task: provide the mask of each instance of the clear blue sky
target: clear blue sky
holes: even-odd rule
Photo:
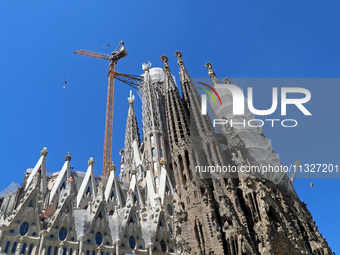
[[[178,78],[178,70],[173,52],[180,49],[192,77],[208,77],[204,62],[210,61],[219,77],[339,77],[340,41],[340,3],[336,1],[253,1],[150,1],[59,1],[0,1],[0,115],[1,119],[0,134],[0,152],[1,168],[0,189],[7,187],[11,181],[22,182],[25,169],[34,166],[40,155],[40,151],[45,145],[49,150],[46,167],[51,171],[60,171],[67,151],[72,153],[72,164],[75,169],[85,171],[89,157],[94,156],[96,173],[101,174],[107,85],[107,62],[80,56],[73,57],[74,50],[85,49],[107,52],[111,50],[96,48],[109,43],[115,44],[124,39],[130,55],[119,62],[117,70],[126,73],[138,74],[142,73],[141,63],[150,60],[154,66],[162,66],[159,57],[164,54],[169,55],[172,73]],[[334,87],[319,97],[312,95],[315,105],[313,114],[312,127],[305,126],[296,131],[282,134],[279,129],[265,131],[285,164],[302,157],[305,162],[339,163],[339,104],[336,98],[340,93],[339,85]],[[339,201],[340,179],[314,179],[315,189],[309,187],[310,179],[297,179],[295,185],[301,200],[306,202],[321,232],[335,252],[340,253],[339,235],[340,223],[339,217],[340,205]],[[120,159],[118,152],[123,146],[124,130],[128,107],[127,100],[130,88],[117,82],[115,93],[113,159],[118,163]],[[140,122],[141,118],[140,100],[135,104]],[[62,89],[64,80],[68,80],[67,89]],[[332,109],[324,119],[324,109]]]

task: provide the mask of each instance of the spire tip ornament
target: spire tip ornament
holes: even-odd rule
[[[47,146],[46,148],[45,146],[41,152],[41,156],[45,156],[45,158],[48,154]]]
[[[166,162],[164,158],[162,158],[160,159],[160,163],[162,166],[166,166]]]
[[[133,104],[131,105],[133,105],[135,100],[135,96],[132,94],[132,90],[130,90],[130,96],[128,99],[129,105]]]
[[[183,56],[181,52],[179,51],[177,51],[173,54],[177,57],[178,61],[179,62],[177,62],[179,66],[184,66],[184,61],[183,63],[182,56]]]
[[[111,171],[115,171],[116,169],[116,167],[114,161],[112,161],[111,164],[110,169]]]
[[[216,77],[216,75],[213,70],[212,67],[211,63],[209,62],[208,62],[204,65],[207,67],[209,75],[211,78]]]
[[[69,151],[68,153],[65,157],[65,161],[69,161],[70,163],[71,159],[71,155]]]
[[[231,84],[231,82],[229,78],[227,77],[226,76],[223,80],[224,83],[227,84]]]
[[[151,67],[151,63],[149,60],[147,64],[145,63],[142,64],[142,68],[144,72],[148,71]]]
[[[94,157],[90,157],[89,162],[88,160],[88,165],[91,166],[93,166],[95,162],[93,158]]]
[[[167,56],[163,55],[160,57],[161,62],[162,61],[164,65],[164,66],[163,70],[166,71],[170,71],[170,66],[169,68],[168,62],[169,60]]]

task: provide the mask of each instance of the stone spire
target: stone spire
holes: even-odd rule
[[[162,60],[164,66],[163,69],[165,76],[165,86],[166,90],[172,89],[177,87],[174,82],[173,78],[170,71],[170,66],[169,68],[168,62],[169,60],[167,56],[163,55],[160,58],[160,60]]]
[[[224,254],[221,239],[221,230],[215,227],[218,223],[216,212],[210,208],[214,202],[210,200],[213,197],[212,184],[209,179],[200,178],[201,174],[195,172],[196,166],[221,165],[221,161],[218,161],[221,157],[217,142],[213,135],[213,129],[209,117],[201,114],[201,98],[189,74],[184,65],[181,54],[178,50],[175,54],[178,59],[178,64],[180,68],[180,79],[183,95],[182,101],[176,88],[170,88],[167,92],[166,114],[167,118],[172,163],[172,167],[175,177],[176,192],[174,196],[175,203],[174,208],[175,211],[174,226],[177,248],[181,250],[181,254],[209,254],[213,250],[215,254]],[[168,69],[165,64],[164,71]],[[181,213],[184,209],[185,213]]]
[[[196,105],[200,104],[200,100],[199,95],[195,88],[195,86],[186,68],[182,59],[182,53],[179,51],[177,51],[173,54],[177,57],[180,70],[179,74],[180,76],[180,81],[183,97],[184,104],[186,108],[190,111],[190,108]],[[194,96],[193,98],[191,97]]]
[[[139,132],[137,120],[135,112],[134,107],[135,96],[133,95],[131,89],[130,91],[130,95],[128,99],[129,107],[127,120],[126,125],[125,141],[124,146],[122,158],[122,168],[120,174],[120,181],[124,182],[128,182],[131,174],[131,170],[134,168],[133,153],[133,142],[136,140],[139,148],[140,142]]]
[[[186,180],[190,180],[189,165],[188,158],[190,130],[189,129],[189,121],[187,112],[184,107],[182,99],[180,95],[177,87],[174,83],[173,79],[168,63],[168,59],[166,56],[162,56],[161,59],[164,65],[163,69],[165,74],[165,83],[167,90],[165,99],[168,133],[171,157],[174,161],[172,163],[173,167],[178,166],[178,167],[174,172],[174,178],[176,182],[176,186],[179,188],[185,186]],[[182,162],[177,162],[180,160]]]
[[[151,170],[150,175],[156,191],[157,193],[160,180],[161,170],[161,166],[160,161],[162,158],[167,159],[167,153],[165,125],[164,101],[164,97],[163,93],[164,89],[164,72],[159,68],[150,69],[151,64],[143,64],[144,75],[143,90],[143,112],[142,110],[143,118],[143,126],[144,148],[144,163],[147,171]]]
[[[189,74],[185,66],[183,61],[181,52],[177,51],[174,53],[178,60],[178,64],[180,68],[180,80],[183,96],[183,101],[188,113],[190,117],[189,122],[190,120],[190,129],[196,133],[202,136],[211,135],[214,131],[210,119],[208,115],[201,115],[201,98],[196,88],[194,83]]]

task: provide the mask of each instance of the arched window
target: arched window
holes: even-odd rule
[[[60,188],[60,190],[67,188],[66,187],[65,182],[63,182]]]
[[[86,196],[87,195],[91,192],[91,189],[89,185],[86,192]]]
[[[27,245],[28,244],[24,243],[22,249],[21,254],[25,254],[26,249]]]
[[[22,224],[20,228],[20,235],[24,236],[25,235],[27,234],[29,228],[29,224],[26,222],[22,223]]]
[[[10,241],[9,240],[6,244],[5,248],[4,253],[7,253],[10,245]]]
[[[137,218],[135,213],[131,213],[130,222],[131,223],[136,223],[137,222]]]
[[[72,255],[73,251],[73,249],[71,247],[69,254]]]
[[[114,210],[110,210],[109,215],[113,215],[114,214]]]
[[[67,253],[67,249],[65,247],[63,250],[63,255],[66,255]]]
[[[90,251],[88,250],[87,249],[86,255],[90,255]]]
[[[29,253],[27,254],[31,255],[33,250],[33,244],[30,244],[29,251]]]
[[[54,255],[58,255],[58,248],[57,245],[54,249]]]
[[[166,252],[167,248],[167,246],[164,240],[161,240],[160,244],[162,252]]]
[[[155,157],[156,156],[155,152],[155,148],[152,148],[152,156]]]
[[[51,251],[52,247],[50,246],[49,246],[47,251],[47,255],[51,255]]]
[[[133,236],[130,236],[129,240],[129,244],[131,249],[134,249],[136,245],[136,242]]]
[[[67,231],[65,227],[64,227],[60,229],[59,234],[59,238],[62,242],[63,241],[65,240],[67,235]]]
[[[101,245],[103,240],[102,234],[99,232],[97,232],[95,236],[95,240],[97,245]]]
[[[173,208],[171,204],[168,204],[167,207],[168,214],[171,216],[173,215]]]
[[[14,242],[13,245],[11,253],[15,253],[16,248],[17,246],[17,242]]]

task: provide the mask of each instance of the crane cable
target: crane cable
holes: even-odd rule
[[[63,87],[65,90],[67,82],[69,79],[71,69],[74,57],[74,55],[73,53],[69,64],[69,65],[66,75],[66,79],[65,79]]]
[[[74,57],[74,54],[72,54],[72,58],[71,58],[67,72],[65,81],[64,82],[63,87],[65,90],[68,81],[69,79],[71,69]],[[112,46],[113,45],[114,45],[118,42],[112,42],[109,44],[103,44],[99,46],[92,47],[87,51],[98,51],[98,49],[104,49]]]

